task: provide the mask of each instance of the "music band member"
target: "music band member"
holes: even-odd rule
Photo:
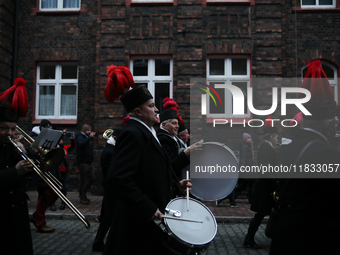
[[[15,98],[19,97],[17,102],[9,102],[13,105],[16,105],[16,109],[7,103],[7,98],[13,98],[13,92],[17,93],[23,90],[26,92],[25,85],[26,82],[21,78],[17,78],[14,83],[15,85],[8,90],[0,94],[0,179],[0,196],[1,206],[0,215],[1,219],[0,226],[0,247],[2,254],[29,255],[33,255],[33,250],[31,234],[29,223],[27,200],[27,196],[24,190],[24,177],[26,173],[32,171],[32,166],[28,160],[23,160],[9,141],[9,136],[13,139],[19,117],[25,117],[27,112],[27,93],[22,93],[16,94]],[[19,91],[13,87],[19,85]]]
[[[123,75],[128,71],[128,79],[130,86],[135,88],[125,93],[120,99],[129,115],[130,119],[127,126],[120,134],[117,140],[115,151],[108,174],[107,181],[110,193],[113,193],[117,200],[111,228],[105,245],[104,254],[156,254],[172,254],[163,246],[162,231],[153,221],[153,220],[162,218],[166,205],[175,194],[175,188],[169,159],[165,151],[161,146],[158,140],[153,126],[158,120],[157,116],[158,110],[155,105],[153,98],[147,88],[143,85],[135,87],[130,71],[125,67],[112,67],[114,76],[118,72]],[[181,187],[191,187],[189,180],[181,180]],[[110,96],[109,90],[106,90],[105,97]],[[113,80],[109,71],[109,79]]]

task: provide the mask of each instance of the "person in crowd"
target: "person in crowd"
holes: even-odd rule
[[[96,178],[95,174],[95,170],[93,166],[94,156],[92,140],[96,133],[91,131],[91,126],[84,124],[81,132],[77,133],[76,138],[76,162],[78,166],[80,174],[79,192],[80,202],[82,204],[89,204],[91,200],[87,198],[87,192],[91,187]]]
[[[260,249],[263,247],[256,243],[254,238],[257,231],[264,217],[271,214],[272,209],[275,205],[275,201],[273,198],[272,193],[277,189],[277,183],[275,179],[256,179],[254,186],[254,190],[250,209],[256,213],[249,225],[248,230],[246,236],[244,240],[244,247],[249,248]],[[264,129],[264,141],[261,145],[258,151],[257,156],[257,161],[258,165],[268,165],[275,166],[277,163],[277,156],[274,148],[278,143],[278,133],[277,129],[273,124],[268,116]]]
[[[34,178],[38,193],[38,197],[35,212],[31,215],[30,219],[31,223],[35,226],[38,232],[43,233],[51,233],[55,231],[55,228],[46,225],[46,218],[45,214],[47,209],[51,207],[58,197],[51,187],[37,174]],[[52,125],[50,121],[46,119],[42,119],[38,127],[33,128],[29,135],[35,140],[40,133],[43,128],[52,128]],[[60,181],[60,173],[58,167],[49,172]],[[32,155],[38,156],[36,151],[31,151]]]
[[[103,179],[104,194],[101,209],[100,218],[99,220],[100,222],[95,239],[92,246],[92,250],[95,252],[104,251],[104,239],[111,225],[113,210],[114,212],[115,201],[114,197],[107,197],[111,194],[108,194],[106,184],[107,175],[111,162],[114,153],[116,141],[118,136],[121,131],[120,129],[114,129],[112,133],[107,140],[106,146],[102,152],[101,157],[101,167]],[[106,202],[107,199],[111,200],[111,202]]]
[[[160,144],[153,126],[158,122],[157,111],[152,95],[144,85],[135,86],[129,69],[124,66],[120,67],[110,66],[108,72],[109,77],[104,94],[107,101],[113,101],[118,96],[112,93],[112,87],[119,86],[124,86],[124,82],[120,80],[122,74],[126,77],[129,83],[128,87],[134,87],[119,98],[130,116],[127,127],[118,136],[114,155],[108,172],[107,181],[109,192],[114,194],[117,199],[112,223],[104,250],[104,254],[147,254],[151,255],[166,254],[172,254],[164,245],[162,237],[164,232],[155,224],[154,220],[161,220],[167,204],[175,196],[175,192],[179,187],[183,189],[192,187],[188,180],[183,180],[175,183],[170,166],[170,160],[167,154]]]
[[[30,172],[34,169],[29,161],[23,159],[10,141],[9,138],[24,152],[26,152],[25,148],[20,144],[14,140],[14,136],[18,119],[26,116],[27,110],[27,94],[18,93],[21,89],[26,91],[25,82],[22,78],[17,78],[14,83],[14,86],[0,94],[0,198],[1,204],[0,215],[1,219],[0,226],[0,240],[1,254],[26,255],[33,255],[33,247],[28,212],[27,199],[27,195],[24,190],[25,186],[24,176]],[[18,107],[12,107],[13,103],[13,93],[15,98],[18,98],[15,103]],[[6,100],[11,97],[10,106]],[[18,84],[21,88],[17,89]]]
[[[179,140],[181,144],[181,147],[186,148],[188,147],[188,143],[190,138],[190,135],[188,130],[184,124],[179,124],[178,135]]]
[[[270,250],[270,255],[297,254],[307,254],[311,255],[322,254],[336,254],[340,249],[340,222],[339,218],[340,210],[340,186],[334,168],[332,172],[324,172],[319,175],[309,172],[299,178],[279,179],[279,197],[277,209],[278,213],[275,223]],[[303,105],[311,115],[303,114],[301,121],[301,128],[284,150],[278,152],[278,163],[287,166],[292,165],[301,166],[312,169],[314,165],[327,166],[328,170],[340,163],[340,155],[331,142],[335,137],[335,104],[333,91],[319,60],[308,63],[308,70],[302,84],[302,87],[311,91],[311,100]]]
[[[67,197],[68,186],[68,182],[70,173],[70,169],[69,152],[71,152],[75,147],[75,139],[74,137],[70,137],[70,144],[66,145],[65,146],[64,141],[65,137],[66,139],[67,129],[63,129],[63,134],[59,142],[58,146],[62,148],[64,150],[65,154],[64,160],[62,162],[59,167],[61,183],[62,183],[62,190],[61,190],[64,196]],[[60,210],[64,210],[65,208],[65,203],[61,200]],[[53,203],[50,207],[52,211],[56,211],[55,203]]]

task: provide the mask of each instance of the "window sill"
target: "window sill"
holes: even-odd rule
[[[217,1],[202,0],[202,5],[255,5],[255,0],[215,0]]]
[[[298,7],[292,7],[292,11],[301,12],[339,12],[340,10],[340,8],[339,7],[333,8],[303,8],[300,6],[296,6]]]
[[[32,8],[31,16],[32,15],[78,15],[82,12],[84,12],[87,10],[84,8],[79,9],[81,10],[67,11],[59,10],[47,11],[43,11],[38,9],[40,8]]]
[[[138,2],[134,2],[130,0],[126,0],[126,6],[176,6],[178,0],[174,0],[170,2],[171,1],[149,1],[147,0]]]
[[[53,125],[62,125],[62,124],[66,125],[70,125],[77,124],[77,119],[48,119],[52,124]],[[40,123],[42,119],[34,119],[32,122],[32,124],[40,124]]]

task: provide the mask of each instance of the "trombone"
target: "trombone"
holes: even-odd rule
[[[28,160],[32,165],[34,170],[49,186],[58,196],[71,210],[85,225],[86,229],[90,227],[90,224],[88,220],[79,211],[67,198],[53,182],[51,179],[49,179],[33,160],[28,157],[26,153],[22,151],[20,147],[9,137],[8,138],[9,140],[18,151],[20,155],[24,160]],[[32,140],[34,140],[26,134],[20,127],[19,130],[17,125],[17,127],[18,131],[21,130],[23,135],[28,137],[27,138],[27,139]]]

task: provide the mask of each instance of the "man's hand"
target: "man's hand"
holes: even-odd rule
[[[191,190],[192,185],[191,181],[190,183],[191,179],[184,179],[180,181],[180,184],[181,186],[185,193],[187,188],[188,190],[189,188],[189,193]]]
[[[189,156],[191,152],[195,151],[196,152],[201,152],[203,150],[202,141],[198,141],[200,142],[197,142],[191,145],[184,150],[184,153],[188,156]]]
[[[157,208],[156,212],[154,214],[151,219],[152,220],[162,220],[162,218],[163,214],[160,212],[158,208]]]
[[[27,152],[25,148],[22,143],[18,141],[12,140],[15,144],[16,143],[17,146],[26,154],[27,154]]]
[[[33,167],[31,163],[27,160],[22,160],[18,162],[15,167],[16,167],[18,174],[19,175],[21,176],[27,173],[28,172],[33,171]]]
[[[94,137],[96,133],[95,132],[91,132],[89,136],[92,137]]]

